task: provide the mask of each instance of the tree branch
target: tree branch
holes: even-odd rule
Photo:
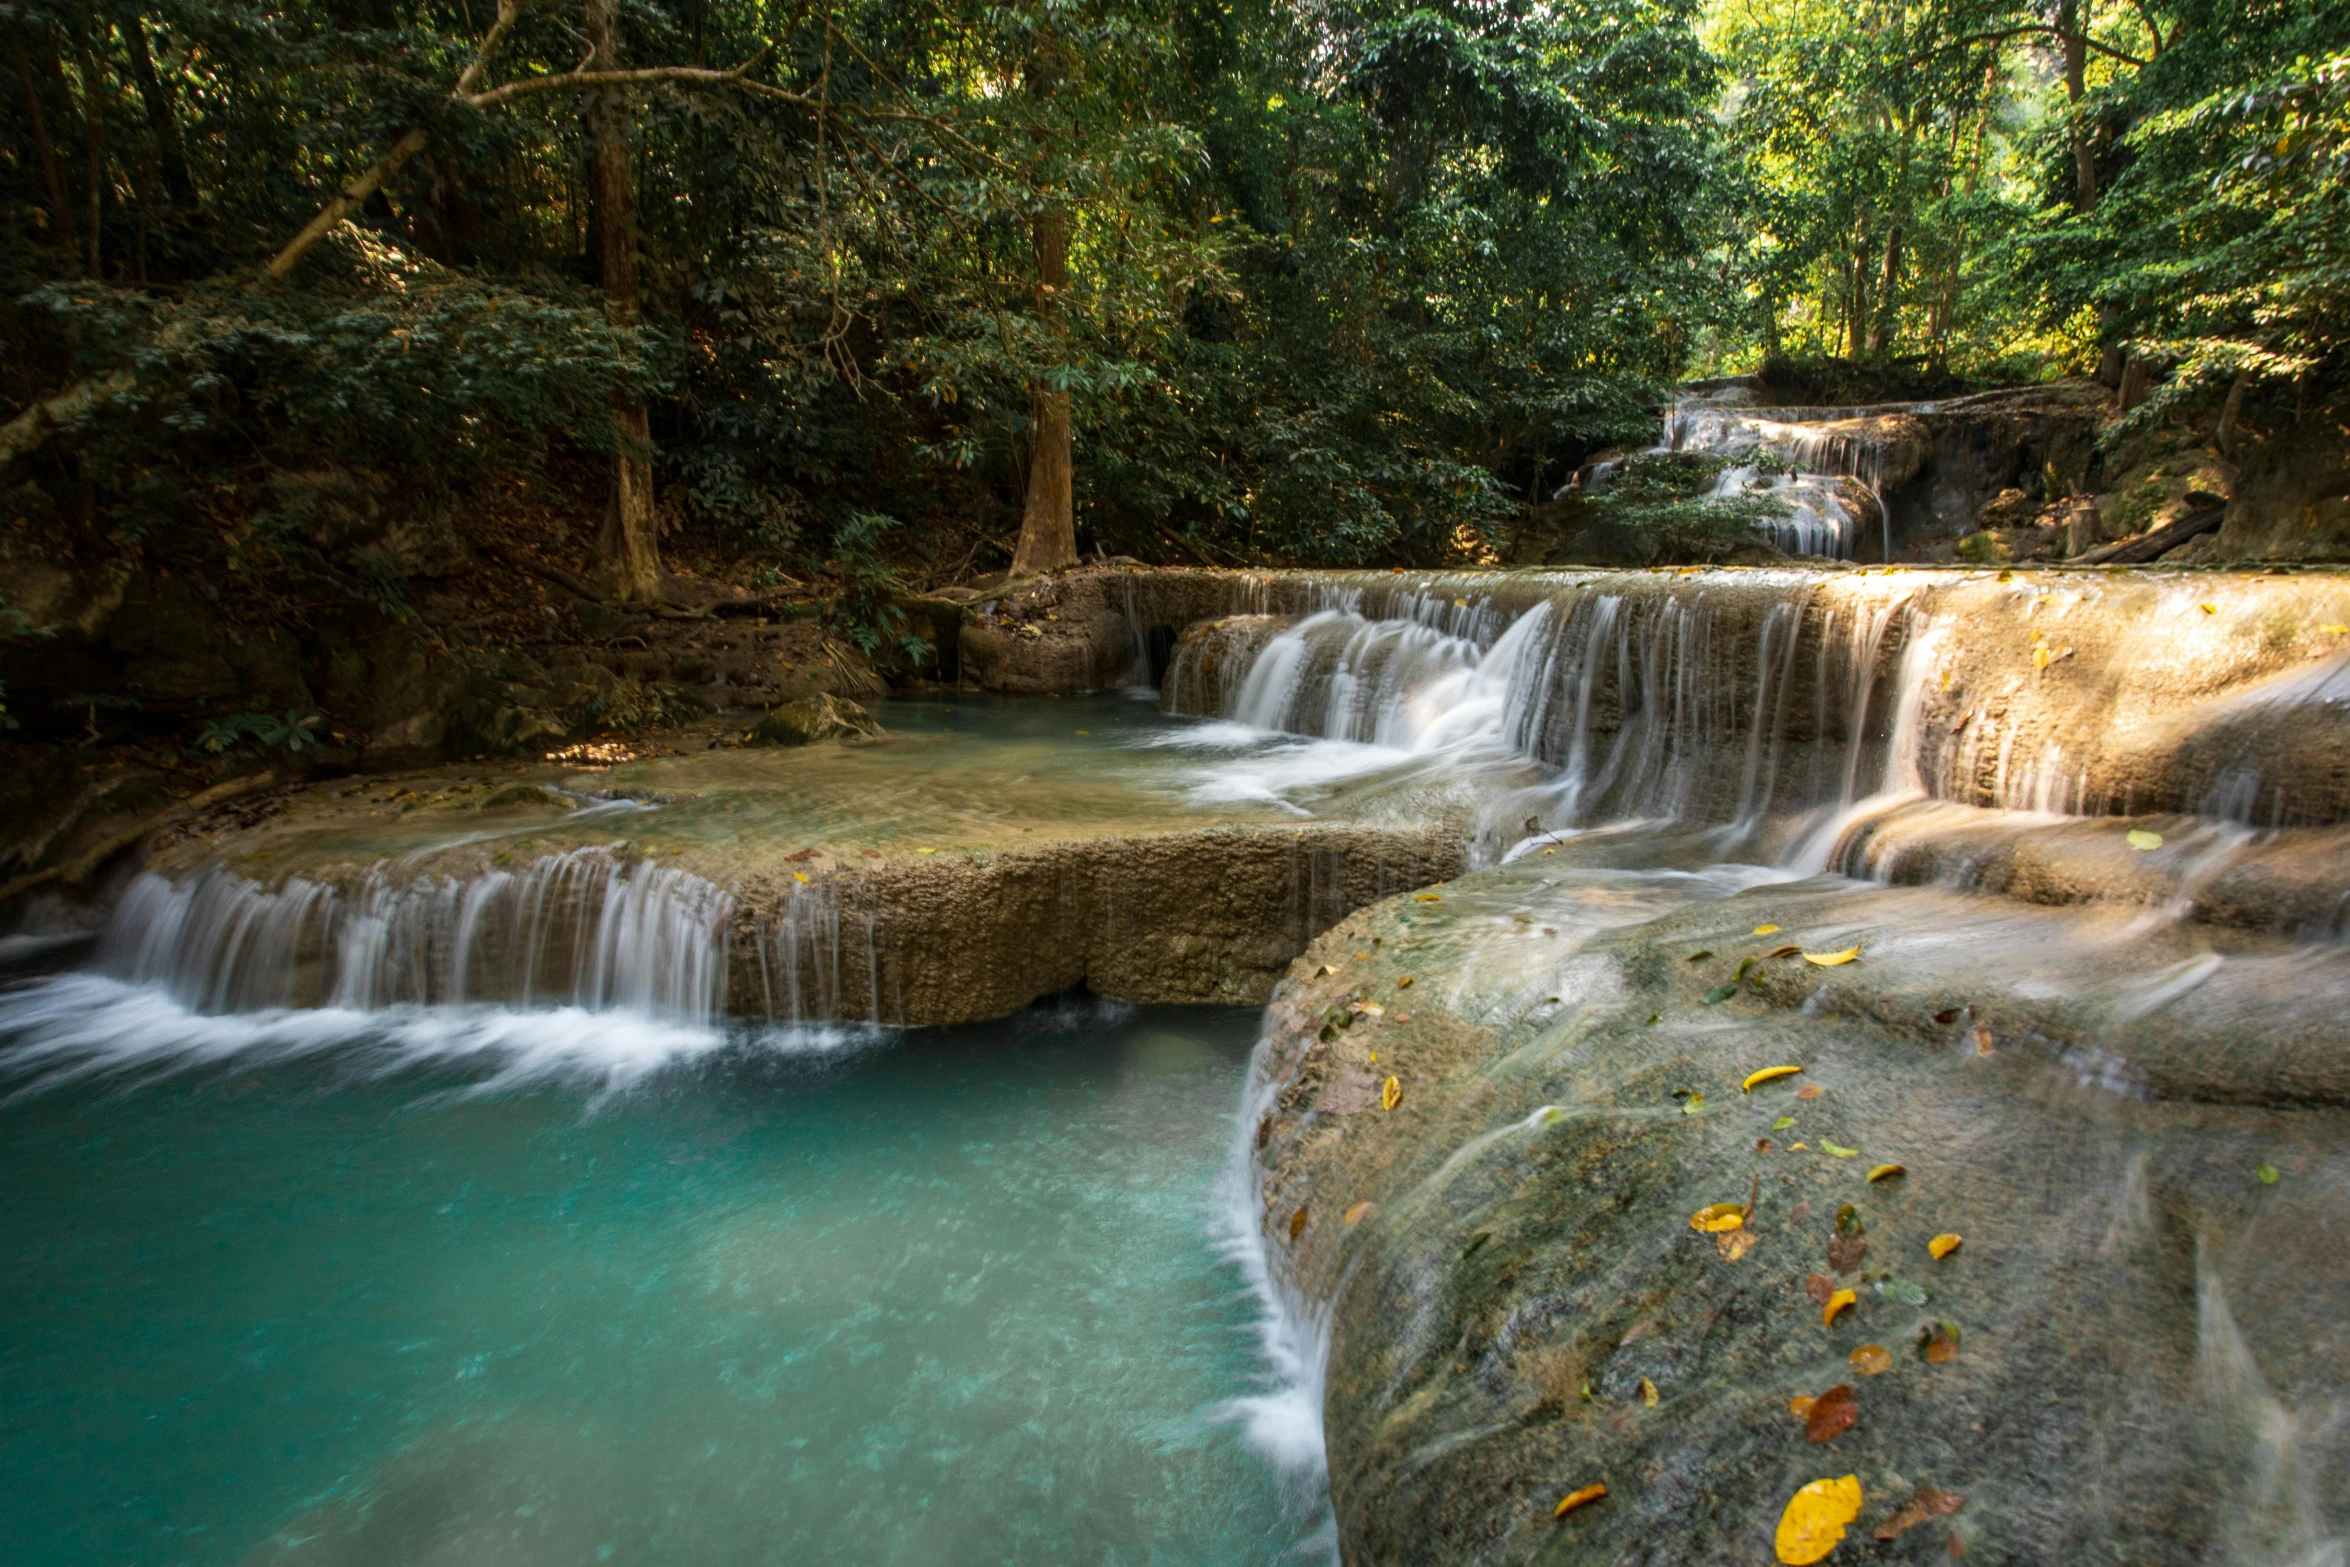
[[[1934,56],[1980,43],[2001,43],[2025,36],[2068,37],[2064,30],[2050,24],[2038,23],[1964,36],[1945,43],[1912,58],[1912,64],[1921,64]],[[2080,36],[2087,47],[2135,68],[2143,68],[2148,62],[2107,44],[2084,32]]]

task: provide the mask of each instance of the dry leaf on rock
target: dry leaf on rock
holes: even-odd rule
[[[1803,1069],[1799,1066],[1787,1065],[1761,1069],[1744,1078],[1741,1091],[1750,1092],[1760,1084],[1800,1073]]]
[[[1906,1175],[1905,1167],[1897,1163],[1879,1164],[1870,1169],[1866,1177],[1867,1181],[1873,1183]]]
[[[1745,1209],[1743,1204],[1723,1202],[1711,1204],[1691,1214],[1690,1224],[1693,1229],[1705,1233],[1722,1233],[1739,1229],[1745,1222]]]
[[[1770,959],[1782,959],[1799,955],[1801,950],[1799,946],[1792,944],[1784,944],[1773,949],[1766,956]]]
[[[1659,1401],[1659,1394],[1654,1382],[1644,1376],[1638,1383],[1639,1400],[1644,1407],[1655,1407]]]
[[[1825,1306],[1836,1290],[1835,1282],[1828,1275],[1813,1273],[1806,1278],[1805,1291],[1814,1304]]]
[[[1823,1325],[1831,1325],[1839,1314],[1856,1303],[1857,1295],[1852,1289],[1837,1289],[1829,1298],[1823,1308]]]
[[[1921,1357],[1931,1364],[1945,1363],[1955,1358],[1959,1352],[1960,1332],[1956,1324],[1946,1319],[1939,1319],[1920,1332],[1916,1348]]]
[[[1820,1145],[1823,1151],[1834,1157],[1845,1159],[1856,1157],[1860,1151],[1855,1148],[1845,1147],[1823,1139]]]
[[[1956,1233],[1945,1233],[1933,1237],[1926,1245],[1931,1257],[1935,1260],[1942,1260],[1960,1247],[1963,1242],[1963,1237]]]
[[[1300,1236],[1308,1221],[1308,1208],[1300,1205],[1291,1216],[1288,1229],[1290,1239],[1294,1241]]]
[[[1910,1528],[1937,1518],[1951,1516],[1963,1508],[1966,1498],[1964,1493],[1928,1486],[1920,1488],[1909,1502],[1877,1526],[1873,1532],[1877,1540],[1891,1540]]]
[[[1754,928],[1752,934],[1758,936],[1776,933],[1782,928],[1776,924],[1762,924]]]
[[[1861,947],[1857,944],[1851,948],[1831,953],[1818,953],[1806,952],[1802,953],[1804,960],[1816,966],[1830,967],[1848,964],[1857,959],[1861,952]]]
[[[1343,1226],[1352,1228],[1374,1211],[1374,1203],[1363,1201],[1355,1204],[1347,1210],[1342,1219]]]
[[[1827,1443],[1852,1426],[1857,1421],[1857,1406],[1850,1385],[1840,1384],[1818,1397],[1804,1416],[1808,1440],[1815,1445]]]
[[[1786,1505],[1774,1536],[1777,1561],[1787,1567],[1807,1567],[1826,1558],[1843,1538],[1847,1526],[1857,1517],[1865,1498],[1856,1474],[1840,1478],[1817,1480],[1799,1489]]]
[[[1402,1094],[1399,1078],[1391,1074],[1386,1079],[1381,1091],[1380,1101],[1383,1109],[1389,1111],[1396,1109],[1400,1103]]]
[[[1827,1245],[1827,1255],[1831,1268],[1837,1273],[1848,1273],[1858,1268],[1868,1249],[1863,1235],[1838,1235],[1829,1237]]]
[[[1891,1354],[1884,1346],[1871,1344],[1856,1348],[1848,1357],[1848,1361],[1859,1374],[1872,1377],[1883,1374],[1891,1369],[1893,1362]]]
[[[1750,1251],[1758,1239],[1755,1232],[1750,1229],[1742,1229],[1716,1235],[1716,1244],[1725,1260],[1736,1262]]]
[[[1805,1086],[1797,1090],[1796,1097],[1800,1100],[1813,1100],[1819,1098],[1823,1094],[1824,1090],[1821,1086],[1814,1084]]]
[[[1570,1493],[1559,1502],[1554,1512],[1554,1517],[1561,1517],[1589,1503],[1602,1499],[1609,1494],[1607,1486],[1603,1483],[1596,1483],[1578,1489]]]

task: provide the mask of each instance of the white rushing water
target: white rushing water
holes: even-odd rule
[[[1751,388],[1735,385],[1681,393],[1666,411],[1662,439],[1651,451],[1717,457],[1727,462],[1709,491],[1714,499],[1759,495],[1780,503],[1786,515],[1757,525],[1773,547],[1792,555],[1852,559],[1861,526],[1873,519],[1882,531],[1883,559],[1891,559],[1891,534],[1884,498],[1889,487],[1912,476],[1902,448],[1860,422],[1929,411],[1932,404],[1895,404],[1864,407],[1779,407],[1759,405]],[[1613,464],[1599,464],[1589,480],[1595,488],[1607,484]],[[1871,504],[1856,505],[1855,486]]]

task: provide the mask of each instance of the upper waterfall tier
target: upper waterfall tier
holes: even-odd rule
[[[1172,710],[1430,754],[1517,756],[1551,770],[1540,796],[1522,799],[1528,831],[1634,820],[1752,826],[1896,793],[2017,812],[2109,815],[2173,812],[2266,827],[2350,821],[2350,580],[2328,577],[1719,570],[1461,575],[1299,574],[1266,580],[1248,614],[1193,627],[1175,651],[1163,698]]]

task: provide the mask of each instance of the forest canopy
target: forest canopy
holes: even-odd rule
[[[665,538],[853,581],[1059,564],[1077,551],[1192,563],[1394,564],[1466,560],[1597,449],[1641,439],[1668,384],[1787,356],[1955,380],[2137,376],[2144,403],[2325,395],[2341,376],[2350,76],[2336,9],[2322,0],[1606,0],[1436,5],[1215,0],[768,4],[731,0],[7,0],[0,4],[0,491],[12,522],[398,603],[383,563],[337,553],[292,476],[337,463],[456,493],[506,476],[592,474],[606,515],[587,570],[621,597],[651,592]]]

